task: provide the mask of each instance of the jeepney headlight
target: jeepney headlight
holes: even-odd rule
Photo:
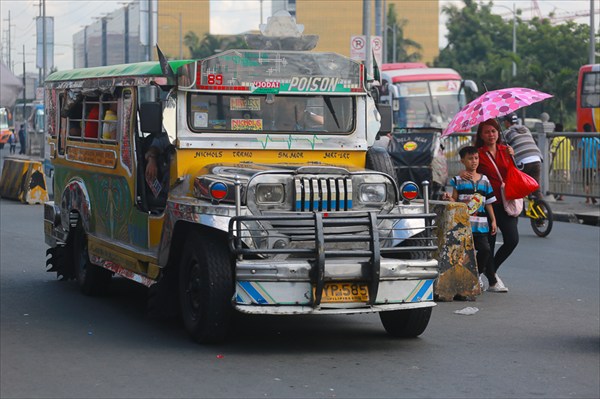
[[[385,183],[365,183],[360,185],[359,195],[361,203],[381,203],[386,201],[387,196],[386,187]]]
[[[256,204],[274,204],[283,203],[285,196],[284,184],[264,183],[257,185],[256,190]]]

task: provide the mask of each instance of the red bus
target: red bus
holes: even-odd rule
[[[392,105],[393,115],[393,124],[396,129],[413,128],[426,128],[433,127],[441,129],[445,128],[455,115],[466,103],[464,87],[468,87],[472,92],[477,92],[477,85],[472,81],[464,81],[458,72],[449,68],[430,68],[422,63],[394,63],[390,64],[383,64],[381,68],[381,75],[383,86],[381,101]]]
[[[582,132],[598,132],[600,125],[600,64],[589,64],[581,67],[579,72],[577,88],[577,131]]]

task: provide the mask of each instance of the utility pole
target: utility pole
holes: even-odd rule
[[[363,0],[363,34],[365,37],[366,44],[365,45],[366,49],[365,56],[365,68],[368,76],[371,72],[372,59],[371,48],[371,34],[370,36],[371,28],[371,0]]]
[[[23,122],[26,140],[25,139],[26,143],[21,143],[21,145],[26,145],[27,149],[26,152],[29,152],[31,148],[31,140],[30,136],[27,131],[28,127],[26,121],[26,106],[25,108],[26,102],[26,75],[25,52],[25,47],[23,44],[23,61],[22,65],[23,71],[23,76],[22,80],[23,86],[23,97],[22,110]]]
[[[595,28],[594,5],[594,1],[596,0],[590,0],[590,38],[589,59],[589,63],[591,64],[595,64]]]
[[[43,30],[43,73],[42,75],[43,79],[40,83],[42,87],[44,87],[47,74],[47,56],[46,51],[47,53],[46,32],[46,0],[42,0],[43,4],[42,8],[43,10]],[[40,155],[43,159],[45,156],[45,151],[46,131],[44,131],[43,136],[40,147]],[[43,94],[44,108],[46,105],[46,91],[47,90],[43,89]],[[44,112],[47,112],[46,107]]]
[[[8,44],[8,52],[7,65],[10,70],[14,70],[11,59],[11,18],[10,9],[8,12],[8,19],[4,19],[8,22],[8,34],[7,38]]]
[[[40,87],[43,86],[42,81],[42,68],[38,68],[38,84]],[[41,19],[42,15],[42,0],[40,0],[39,3],[39,16]]]

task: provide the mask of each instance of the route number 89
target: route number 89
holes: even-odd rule
[[[207,84],[212,85],[222,85],[223,83],[223,78],[222,74],[208,74],[207,77]]]

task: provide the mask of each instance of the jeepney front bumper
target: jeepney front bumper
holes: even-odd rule
[[[382,215],[375,212],[338,213],[315,212],[311,213],[296,213],[285,216],[238,216],[231,219],[229,227],[231,251],[236,255],[236,288],[233,302],[238,311],[246,313],[275,314],[372,312],[433,306],[433,284],[438,275],[438,262],[430,256],[437,248],[434,236],[431,232],[434,214]],[[404,219],[420,220],[421,224],[402,223]],[[394,245],[399,235],[406,236],[401,245]],[[293,232],[280,228],[282,223],[292,227]],[[249,242],[264,243],[261,247],[248,245]],[[275,242],[268,235],[275,236]]]

